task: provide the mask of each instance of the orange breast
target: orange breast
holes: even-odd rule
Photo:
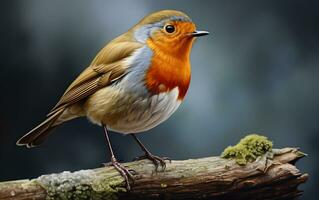
[[[176,45],[171,42],[166,45],[164,41],[163,45],[158,44],[152,40],[148,40],[147,43],[153,52],[153,56],[151,60],[151,64],[146,74],[145,81],[146,79],[146,86],[151,93],[157,94],[163,92],[168,92],[178,86],[179,94],[178,99],[182,101],[187,92],[190,82],[191,74],[190,61],[189,57],[192,41],[188,41],[180,42]]]

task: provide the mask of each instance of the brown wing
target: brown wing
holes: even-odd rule
[[[115,40],[101,50],[88,68],[84,70],[68,88],[58,102],[47,116],[49,116],[64,108],[81,100],[93,94],[99,89],[104,87],[123,76],[124,76],[129,66],[125,66],[125,58],[129,57],[136,50],[142,46],[140,43],[134,42],[114,42],[119,39],[115,39]]]

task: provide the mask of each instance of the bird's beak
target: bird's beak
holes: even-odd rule
[[[193,37],[198,37],[207,35],[210,33],[207,31],[195,31],[189,34]]]

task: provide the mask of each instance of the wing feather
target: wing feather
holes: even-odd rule
[[[127,67],[124,59],[132,55],[133,52],[142,46],[142,44],[135,42],[118,42],[114,45],[114,41],[102,49],[93,61],[90,66],[81,73],[71,84],[67,89],[58,102],[50,112],[47,116],[52,115],[63,108],[80,101],[91,95],[101,88],[102,88],[110,84],[114,81],[122,77],[126,74],[128,66]]]

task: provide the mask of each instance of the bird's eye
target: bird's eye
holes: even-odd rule
[[[166,32],[169,33],[173,33],[175,31],[175,27],[172,25],[167,25],[164,27]]]

